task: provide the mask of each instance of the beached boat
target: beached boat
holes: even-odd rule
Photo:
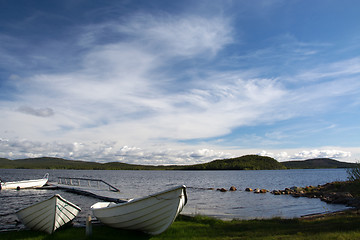
[[[121,203],[103,202],[99,202],[91,206],[92,211],[95,217],[101,222],[112,227],[124,229],[139,230],[154,235],[159,234],[165,231],[173,222],[179,213],[180,213],[187,202],[186,188],[184,185],[176,187],[151,195],[141,198],[131,200]]]
[[[41,179],[26,180],[10,182],[4,182],[0,181],[0,190],[11,189],[16,189],[33,188],[41,187],[45,185],[48,181],[49,174],[47,172],[44,177]]]
[[[81,210],[79,207],[63,198],[57,194],[51,198],[35,204],[23,209],[19,210],[16,214],[19,220],[28,228],[33,230],[44,231],[50,234],[63,225],[69,222],[74,219]]]

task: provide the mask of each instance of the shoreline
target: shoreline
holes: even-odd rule
[[[360,208],[354,208],[356,207],[348,209],[332,212],[321,213],[317,213],[304,215],[300,217],[296,218],[297,219],[308,219],[310,220],[319,219],[323,218],[336,216],[350,214],[356,214],[360,215]]]

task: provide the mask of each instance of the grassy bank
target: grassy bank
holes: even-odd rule
[[[57,239],[61,240],[66,239],[136,239],[144,240],[151,239],[296,239],[360,239],[360,214],[357,210],[343,214],[333,215],[307,219],[282,219],[278,218],[267,220],[245,220],[223,221],[202,216],[192,217],[179,216],[178,218],[168,230],[161,234],[156,236],[151,236],[138,232],[128,231],[110,228],[105,226],[94,226],[93,231],[93,236],[90,238],[86,238],[84,228],[70,228],[62,229],[50,235],[32,231],[17,231],[0,233],[0,239],[17,239],[38,240]]]

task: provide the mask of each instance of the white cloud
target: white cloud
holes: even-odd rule
[[[129,46],[131,45],[137,49],[151,53],[161,58],[184,57],[214,56],[219,51],[226,45],[233,42],[232,29],[229,20],[223,17],[219,17],[215,16],[206,18],[194,15],[170,15],[163,13],[154,14],[142,13],[138,13],[120,20],[100,23],[86,26],[79,30],[80,32],[77,44],[81,47],[88,48],[96,48],[100,45],[107,45],[117,44],[120,42]]]
[[[301,81],[317,81],[320,79],[328,78],[327,79],[350,77],[354,75],[358,75],[360,72],[360,57],[355,57],[357,58],[346,59],[331,63],[327,63],[326,65],[320,65],[316,67],[298,75],[295,79],[297,79]],[[345,87],[347,86],[342,86]]]
[[[316,149],[308,151],[303,151],[296,154],[291,158],[296,159],[302,159],[321,158],[346,158],[351,156],[351,154],[352,153],[343,151],[330,149],[325,149],[321,150]]]
[[[139,14],[132,18],[130,21],[123,25],[119,25],[117,30],[135,38],[135,41],[140,43],[148,48],[150,48],[162,55],[164,54],[172,56],[181,56],[185,57],[196,56],[200,54],[211,55],[215,55],[223,46],[232,42],[231,31],[230,25],[226,19],[218,17],[208,18],[207,19],[196,16],[186,16],[176,17],[165,15],[155,17],[147,14]]]
[[[290,160],[291,156],[286,152],[282,152],[276,153],[268,152],[264,150],[260,151],[262,152],[257,153],[257,155],[264,156],[272,157],[273,158],[277,160],[278,161],[283,162],[281,161],[286,161]]]
[[[303,150],[299,151],[295,150],[289,150],[293,153],[289,153],[285,151],[280,152],[276,153],[270,152],[263,150],[257,154],[261,156],[268,156],[274,158],[280,162],[285,161],[300,160],[304,160],[318,158],[331,158],[336,159],[342,161],[347,161],[352,155],[350,151],[346,151],[334,149],[313,149],[311,150]]]
[[[215,151],[210,149],[188,150],[183,149],[179,150],[168,148],[163,148],[158,150],[141,148],[128,146],[121,146],[115,142],[93,142],[83,143],[75,142],[71,144],[67,143],[53,142],[49,142],[45,143],[37,141],[26,140],[26,139],[13,141],[6,139],[0,139],[0,157],[14,159],[41,157],[43,156],[56,157],[78,160],[102,162],[121,162],[133,164],[167,165],[172,164],[192,164],[208,162],[217,159],[233,157],[235,155],[228,153]]]

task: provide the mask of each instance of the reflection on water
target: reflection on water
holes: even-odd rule
[[[84,170],[52,170],[0,169],[0,178],[7,181],[41,178],[46,172],[50,173],[49,182],[56,182],[58,177],[77,177],[102,179],[115,186],[121,190],[120,197],[125,199],[140,197],[157,192],[176,185],[187,185],[188,202],[182,213],[187,214],[201,214],[226,219],[245,219],[278,217],[291,218],[314,213],[342,210],[346,206],[327,204],[318,199],[296,198],[286,195],[276,196],[269,193],[263,194],[256,194],[244,191],[245,188],[264,188],[269,190],[282,189],[287,187],[298,186],[316,185],[338,180],[346,180],[347,175],[345,169],[295,170],[242,171],[122,171]],[[79,195],[58,190],[31,190],[0,190],[0,229],[12,229],[23,228],[23,224],[18,224],[15,212],[36,202],[50,198],[55,194],[59,194],[68,200],[81,207],[82,211],[75,220],[75,224],[85,224],[85,217],[90,213],[90,206],[100,200],[91,197]],[[238,190],[234,192],[220,192],[209,188],[229,188],[234,185]]]

